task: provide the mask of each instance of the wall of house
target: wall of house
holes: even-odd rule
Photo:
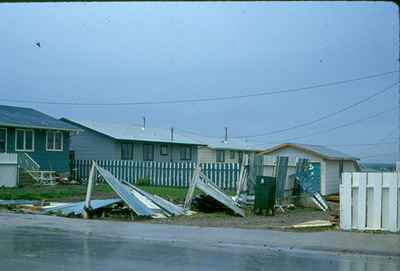
[[[321,164],[320,165],[320,191],[322,195],[326,194],[327,179],[326,174],[326,165],[325,160],[321,158],[321,157],[311,153],[307,152],[291,147],[287,147],[275,151],[268,154],[268,156],[288,156],[291,161],[295,161],[295,159],[300,158],[306,158],[310,160],[310,162],[317,163]],[[290,166],[288,172],[288,176],[291,174],[295,173],[295,166]]]
[[[40,165],[41,169],[46,170],[54,170],[60,173],[69,173],[69,147],[70,137],[69,132],[63,132],[63,151],[46,151],[46,131],[48,130],[42,129],[34,129],[34,152],[25,151],[30,156]],[[7,152],[12,153],[17,152],[15,144],[16,143],[15,134],[16,128],[12,127],[7,127]]]
[[[115,140],[109,137],[88,129],[81,127],[83,131],[77,134],[71,136],[71,142],[70,149],[75,152],[75,160],[120,160],[122,155],[122,143],[129,143],[133,144],[133,160],[139,161],[143,161],[143,144],[150,144],[154,146],[154,161],[163,162],[167,162],[171,161],[178,162],[182,161],[180,153],[182,147],[188,145],[165,143],[147,142],[123,140]],[[197,161],[197,145],[189,145],[192,149],[192,159],[189,161]],[[160,150],[162,145],[168,145],[168,155],[161,155]]]
[[[310,159],[311,162],[319,162],[321,167],[321,194],[324,195],[335,194],[339,192],[339,187],[341,180],[339,172],[339,161],[335,160],[327,160],[320,157],[311,153],[306,152],[292,147],[288,147],[275,151],[267,155],[280,156],[285,156],[292,157],[293,160],[298,157]],[[343,172],[351,172],[358,171],[355,162],[351,161],[343,161]]]
[[[216,161],[216,153],[217,153],[216,149],[212,149],[208,147],[204,146],[198,146],[198,161],[201,163],[215,163]],[[255,154],[255,152],[253,151],[241,151],[233,150],[234,154],[233,158],[230,157],[231,150],[224,150],[225,154],[225,162],[228,163],[238,163],[240,162],[239,155],[240,152],[244,154],[246,153],[250,153]]]
[[[326,185],[326,191],[325,191],[327,195],[331,194],[335,194],[339,193],[339,186],[341,183],[341,178],[339,170],[339,161],[337,160],[327,160],[326,163],[326,176],[327,180],[329,180]],[[353,172],[358,171],[356,167],[355,162],[351,161],[343,161],[343,172]]]
[[[71,136],[70,150],[75,152],[75,159],[80,160],[113,160],[120,159],[120,146],[117,141],[113,139],[90,130],[84,130]]]
[[[203,146],[198,146],[198,162],[201,163],[215,163],[216,161],[216,151],[207,147]]]
[[[133,149],[134,155],[133,160],[139,161],[143,161],[143,145],[149,144],[154,146],[154,161],[161,162],[177,162],[190,161],[194,162],[197,161],[198,155],[197,149],[197,145],[191,145],[172,143],[145,142],[139,141],[128,141],[124,140],[119,142],[118,146],[119,152],[119,159],[121,159],[121,145],[124,143],[129,143],[133,144]],[[191,156],[191,160],[181,160],[181,152],[182,148],[186,147],[188,146],[192,149]],[[168,148],[168,155],[161,155],[161,146],[166,145]]]

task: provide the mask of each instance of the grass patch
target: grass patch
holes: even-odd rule
[[[0,187],[0,199],[15,199],[38,200],[50,201],[67,202],[82,201],[85,199],[86,191],[86,185],[59,185],[49,186],[28,185],[16,188],[8,188]],[[172,187],[163,187],[157,186],[139,185],[140,188],[147,192],[157,195],[174,202],[179,203],[184,202],[185,196],[188,188]],[[93,196],[94,199],[101,199],[118,197],[112,189],[105,183],[96,185]],[[200,191],[196,190],[195,195],[200,194]],[[232,195],[235,193],[230,191],[227,195]]]

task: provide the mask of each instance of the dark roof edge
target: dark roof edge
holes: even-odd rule
[[[4,123],[0,123],[0,126],[5,126],[18,128],[22,128],[39,129],[51,130],[68,131],[78,131],[81,129],[75,128],[62,128],[52,127],[40,126],[32,125],[16,124]]]

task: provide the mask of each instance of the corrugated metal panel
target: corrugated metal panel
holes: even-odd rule
[[[237,206],[233,199],[228,196],[221,191],[214,183],[206,179],[209,179],[204,175],[200,173],[200,174],[202,178],[198,177],[198,178],[195,184],[196,187],[205,193],[226,206],[226,207],[230,208],[233,212],[243,217],[245,216],[245,214],[243,210]]]
[[[144,191],[133,185],[125,182],[123,182],[125,185],[136,191],[149,199],[155,204],[157,205],[164,210],[171,214],[176,215],[184,215],[185,213],[183,208],[176,205],[156,195],[153,195]]]
[[[77,215],[83,214],[84,210],[84,201],[80,202],[74,203],[68,203],[53,207],[48,208],[41,213],[43,214],[56,213],[60,213],[63,215],[67,216],[72,214]],[[121,200],[119,199],[106,199],[104,200],[92,200],[91,203],[91,208],[94,210],[105,207],[109,206],[115,203],[121,202]]]
[[[149,208],[139,199],[134,195],[128,191],[120,181],[108,171],[98,166],[96,166],[97,171],[103,176],[105,180],[121,198],[137,215],[142,216],[154,216],[155,212]]]

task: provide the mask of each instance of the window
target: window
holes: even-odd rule
[[[46,150],[49,151],[63,151],[63,133],[60,131],[47,131],[46,136]]]
[[[339,177],[340,179],[343,172],[343,160],[340,160],[339,163]]]
[[[230,159],[235,159],[235,151],[231,150],[230,153]]]
[[[122,143],[121,146],[121,159],[124,160],[133,160],[134,154],[134,145],[130,143]]]
[[[161,145],[160,148],[160,155],[164,156],[168,155],[168,145]]]
[[[6,152],[7,140],[7,132],[6,128],[0,128],[0,153],[2,153]]]
[[[34,151],[34,134],[33,130],[27,130],[17,129],[16,132],[16,151]]]
[[[216,161],[219,162],[225,162],[225,151],[223,150],[217,150],[216,153]]]
[[[153,161],[154,159],[154,146],[150,144],[144,144],[143,147],[143,160],[146,161]]]
[[[181,160],[191,160],[192,158],[192,150],[191,146],[183,146],[181,149]]]
[[[241,151],[238,152],[238,157],[239,163],[242,163],[243,161],[243,152]]]

